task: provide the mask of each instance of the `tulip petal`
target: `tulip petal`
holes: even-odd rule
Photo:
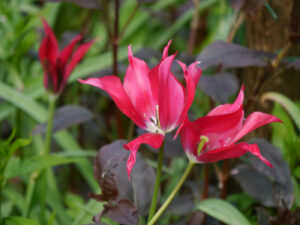
[[[172,42],[172,40],[169,40],[166,46],[164,47],[162,56],[162,60],[163,60],[168,57],[168,51],[170,46]]]
[[[119,78],[115,76],[104,76],[106,77],[96,78],[90,78],[86,80],[81,80],[79,79],[78,81],[84,84],[88,84],[99,88],[107,92],[111,97],[119,109],[127,116],[137,125],[142,128],[146,128],[145,122],[143,118],[137,112],[129,98],[124,89]]]
[[[239,110],[239,109],[243,103],[244,97],[244,86],[241,87],[241,88],[238,96],[233,104],[226,104],[220,105],[216,107],[207,114],[211,116],[213,115],[217,115],[231,113],[234,111]]]
[[[94,43],[96,41],[91,41],[80,45],[76,50],[72,56],[72,57],[69,63],[67,64],[66,69],[64,74],[64,78],[62,84],[62,86],[65,86],[66,82],[68,79],[70,75],[74,68],[80,61],[89,49]]]
[[[44,71],[44,86],[46,90],[52,89],[51,90],[55,93],[59,92],[58,91],[58,76],[57,71],[55,67],[48,59],[44,59],[41,63],[43,67]]]
[[[185,92],[184,88],[182,85],[170,71],[175,55],[167,57],[160,65],[159,70],[159,77],[160,81],[159,86],[159,117],[162,130],[168,132],[172,130],[177,126],[178,126],[178,122],[181,118],[180,117],[184,108]]]
[[[164,138],[164,136],[160,134],[148,133],[147,133],[138,137],[132,141],[124,145],[124,148],[131,151],[130,155],[127,162],[127,170],[129,179],[130,179],[130,175],[133,167],[136,161],[136,155],[139,148],[141,144],[147,144],[154,148],[158,148],[162,145]]]
[[[241,143],[240,143],[221,148],[216,149],[203,153],[199,156],[198,157],[198,161],[201,162],[214,162],[227,159],[235,158],[239,157],[243,155],[247,152],[251,153],[260,159],[267,165],[272,168],[273,167],[271,163],[262,156],[258,147],[256,144],[250,144],[243,142]]]
[[[152,96],[155,102],[158,103],[159,101],[159,82],[160,84],[159,77],[159,68],[161,63],[164,59],[168,57],[168,50],[170,45],[172,41],[171,39],[166,46],[164,48],[162,56],[161,62],[153,68],[151,69],[148,75],[151,87],[152,92]]]
[[[199,67],[198,69],[197,66],[198,62],[195,62],[189,66],[188,70],[186,70],[186,65],[183,63],[179,61],[177,61],[181,67],[184,73],[184,78],[185,76],[187,94],[183,111],[182,112],[179,119],[178,124],[183,122],[182,121],[187,117],[187,113],[194,99],[196,88],[200,78],[202,71]],[[182,126],[180,125],[174,137],[174,139],[176,138],[182,128]]]
[[[181,124],[182,128],[180,134],[180,140],[184,150],[186,152],[187,156],[197,155],[197,144],[199,143],[200,139],[200,137],[198,133],[193,129],[192,122],[189,121],[187,117],[184,122]]]
[[[131,46],[128,47],[128,52],[129,66],[126,72],[124,79],[123,85],[126,92],[131,101],[137,110],[143,118],[144,116],[147,121],[151,117],[155,117],[155,109],[158,104],[153,97],[150,83],[148,75],[150,71],[147,65],[144,61],[137,58],[132,55]]]
[[[78,42],[82,39],[82,37],[81,35],[77,35],[70,43],[69,45],[68,45],[61,51],[60,56],[60,61],[59,61],[61,69],[61,72],[65,72],[63,70],[67,63],[69,61],[74,49],[74,48]]]
[[[251,114],[250,114],[243,124],[240,130],[239,131],[234,137],[231,142],[232,143],[234,143],[241,139],[242,137],[256,129],[264,125],[274,122],[281,122],[281,120],[276,117],[265,113],[259,112],[255,112]]]
[[[46,59],[51,61],[51,63],[55,65],[58,57],[59,55],[59,49],[57,41],[55,36],[51,28],[48,24],[46,20],[42,18],[43,26],[44,26],[45,36],[40,46],[39,53],[39,57],[41,61]]]

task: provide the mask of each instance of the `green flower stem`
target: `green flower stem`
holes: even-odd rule
[[[48,108],[49,112],[48,117],[47,131],[46,135],[45,146],[43,154],[46,155],[49,153],[52,136],[53,124],[55,108],[55,104],[56,102],[57,96],[49,94],[49,100],[48,104],[49,104]]]
[[[29,210],[32,198],[36,183],[36,179],[41,175],[41,185],[43,185],[42,191],[43,190],[45,190],[46,186],[46,171],[35,171],[31,174],[30,179],[27,188],[25,196],[25,202],[24,206],[23,213],[22,212],[23,217],[27,217],[28,215]],[[45,141],[45,145],[44,149],[40,152],[41,155],[45,155],[49,154],[52,135],[53,127],[54,114],[55,110],[55,105],[57,97],[56,95],[50,94],[49,93],[48,108],[48,118],[47,131]],[[41,203],[41,221],[45,223],[45,193],[41,193],[43,194],[39,195],[43,197],[40,199]]]
[[[181,187],[188,176],[194,164],[192,161],[189,161],[187,168],[185,169],[184,173],[181,178],[179,182],[170,194],[167,199],[160,208],[147,225],[154,225],[155,223],[166,209],[171,202],[174,198]]]
[[[46,135],[44,151],[41,153],[44,155],[48,155],[50,151],[51,142],[53,131],[53,126],[55,107],[56,103],[57,95],[53,95],[51,92],[48,96],[49,96],[48,103],[48,113],[49,111],[48,118],[47,131]],[[46,180],[47,170],[43,170],[42,173],[41,179],[42,190],[40,202],[41,206],[41,222],[44,224],[46,221],[45,216],[46,212],[46,201],[45,197],[46,193],[47,182]]]
[[[164,142],[159,150],[158,157],[157,167],[156,176],[156,177],[154,189],[153,195],[148,218],[148,224],[154,215],[156,210],[158,194],[160,186],[161,175],[163,162],[164,148]]]
[[[35,185],[36,179],[39,175],[39,172],[36,171],[31,174],[30,178],[26,192],[25,197],[25,201],[22,215],[23,217],[27,217],[33,193]]]

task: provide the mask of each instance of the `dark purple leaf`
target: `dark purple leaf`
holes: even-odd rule
[[[197,225],[202,224],[205,218],[205,214],[201,211],[195,211],[195,212],[191,214],[188,220],[187,225]]]
[[[289,209],[292,205],[294,197],[293,190],[294,189],[292,181],[290,177],[290,173],[288,165],[282,157],[281,151],[270,143],[263,139],[255,139],[250,142],[253,143],[257,143],[264,157],[268,159],[272,164],[275,168],[270,168],[254,156],[249,154],[247,154],[250,160],[251,167],[245,165],[239,166],[232,170],[232,174],[236,181],[241,185],[245,192],[255,199],[263,204],[263,205],[283,208],[288,207]]]
[[[100,195],[91,194],[92,197],[100,201],[119,201],[124,199],[128,199],[132,202],[134,202],[140,214],[142,215],[148,212],[152,197],[152,192],[154,184],[155,176],[154,170],[144,161],[139,152],[138,151],[136,163],[132,171],[131,181],[129,183],[126,166],[129,152],[123,148],[123,145],[128,142],[124,140],[119,140],[107,145],[103,146],[98,152],[97,158],[94,165],[94,169],[95,177],[102,190],[102,194]]]
[[[184,151],[183,151],[181,143],[179,138],[176,138],[174,141],[173,138],[175,134],[173,131],[172,133],[170,133],[166,134],[164,141],[164,156],[167,157],[180,157],[184,155]],[[151,150],[153,152],[158,154],[158,149],[155,149],[148,145],[145,145],[147,149]],[[141,135],[146,133],[146,131],[140,128],[137,128],[137,131],[138,135]]]
[[[300,207],[297,207],[293,212],[290,210],[286,208],[285,209],[280,211],[276,216],[269,219],[269,224],[272,225],[299,225],[300,223]]]
[[[168,207],[167,210],[167,212],[171,213],[178,216],[183,216],[193,212],[194,206],[194,199],[192,195],[180,195],[174,198],[174,199]]]
[[[297,70],[300,70],[300,60],[296,60],[292,62],[287,65],[288,68],[293,68]]]
[[[262,8],[267,1],[268,0],[231,0],[230,3],[231,7],[238,11],[242,11],[248,14],[252,15]]]
[[[299,44],[300,42],[300,12],[299,14],[300,8],[300,1],[298,0],[293,0],[293,4],[290,17],[291,24],[290,27],[291,27],[290,32],[290,38],[291,42]]]
[[[272,164],[274,168],[269,167],[256,157],[250,154],[248,155],[252,165],[257,170],[263,174],[282,184],[286,184],[290,179],[290,172],[289,167],[287,163],[283,158],[281,151],[276,147],[264,139],[260,138],[256,138],[258,139],[253,139],[249,142],[252,143],[256,143],[261,151],[264,157],[268,159]]]
[[[261,207],[256,207],[257,219],[258,225],[269,225],[269,222],[270,214],[265,208]]]
[[[261,203],[266,206],[272,207],[276,206],[275,202],[272,195],[273,190],[273,186],[271,180],[266,177],[266,176],[252,168],[249,167],[245,165],[240,165],[231,171],[231,174],[235,180],[239,183],[243,190],[250,196]]]
[[[128,200],[121,200],[115,204],[110,203],[105,205],[104,206],[104,210],[103,210],[99,219],[103,216],[106,216],[119,223],[119,224],[126,225],[137,225],[139,224],[139,220],[137,211],[134,205]]]
[[[68,2],[73,3],[83,8],[94,9],[100,9],[100,1],[98,0],[44,0],[42,1],[57,2]]]
[[[237,92],[239,87],[237,78],[233,75],[228,73],[222,73],[211,76],[205,75],[204,75],[200,78],[199,85],[203,92],[209,96],[215,101],[217,102],[224,103],[228,102],[228,98]]]
[[[97,199],[101,201],[117,201],[125,198],[132,199],[132,193],[131,186],[128,179],[126,171],[126,164],[129,154],[129,152],[124,149],[123,146],[126,142],[125,140],[119,140],[107,145],[103,146],[98,152],[96,160],[94,166],[94,170],[95,178],[101,187],[102,193]]]
[[[205,48],[198,57],[197,60],[201,61],[200,67],[203,69],[207,69],[209,67],[217,65],[221,65],[224,69],[228,68],[247,67],[252,66],[263,67],[268,65],[268,60],[271,60],[274,56],[274,54],[262,51],[251,50],[247,48],[240,45],[229,43],[222,41],[216,41]]]
[[[66,105],[68,106],[64,106],[57,109],[54,116],[53,128],[53,132],[55,132],[66,129],[79,124],[84,123],[90,120],[94,117],[92,113],[85,108],[83,107],[72,105]],[[47,122],[39,125],[34,129],[33,134],[42,134],[46,133],[47,126]]]

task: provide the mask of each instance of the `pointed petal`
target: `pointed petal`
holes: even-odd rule
[[[190,159],[197,154],[197,146],[199,142],[200,137],[196,131],[195,131],[193,126],[191,122],[187,118],[181,126],[182,126],[182,128],[180,134],[180,140],[184,150],[189,159]]]
[[[160,78],[159,87],[159,117],[161,126],[164,131],[168,132],[172,130],[177,126],[180,121],[182,112],[184,108],[185,92],[184,88],[182,85],[170,71],[175,55],[167,57],[160,65],[159,70],[159,80]]]
[[[244,97],[244,86],[241,87],[241,88],[238,96],[233,104],[225,104],[218,106],[209,112],[208,115],[217,115],[231,113],[239,109],[243,103]]]
[[[162,60],[163,60],[168,57],[168,52],[170,44],[171,46],[172,40],[169,40],[167,45],[164,47],[162,56]]]
[[[200,68],[197,68],[197,66],[198,62],[195,62],[189,66],[188,70],[186,70],[186,65],[183,63],[179,61],[177,61],[181,67],[184,73],[184,76],[186,83],[187,96],[186,96],[184,108],[180,116],[180,118],[178,122],[180,123],[187,117],[187,113],[194,99],[196,88],[202,72]],[[182,127],[183,126],[180,126],[177,131],[174,137],[174,139],[176,138]]]
[[[84,56],[89,49],[94,43],[96,41],[91,41],[80,45],[76,50],[72,56],[72,57],[69,63],[67,64],[66,69],[64,74],[64,78],[62,84],[64,86],[74,68],[80,61]]]
[[[65,47],[62,51],[60,55],[60,65],[61,69],[63,69],[66,65],[68,61],[69,61],[71,56],[73,52],[73,50],[76,45],[82,38],[82,36],[81,35],[77,35],[70,43],[70,44]],[[62,71],[64,70],[60,70]]]
[[[250,144],[242,142],[242,143],[232,145],[225,147],[212,150],[204,153],[199,156],[198,159],[199,162],[214,162],[227,159],[235,158],[239,157],[243,155],[247,152],[251,153],[260,159],[267,165],[270,167],[273,167],[271,163],[262,156],[258,147],[256,144]]]
[[[206,116],[202,117],[191,123],[193,127],[193,129],[196,133],[199,139],[201,135],[203,135],[209,138],[209,142],[207,144],[209,147],[209,149],[219,148],[221,147],[230,145],[232,139],[238,132],[242,124],[244,113],[241,105],[240,109],[232,113],[228,114],[212,116]]]
[[[45,60],[41,61],[44,71],[44,86],[46,90],[51,90],[55,93],[59,92],[58,91],[58,76],[57,71],[55,65],[54,65],[47,59],[43,59]]]
[[[199,134],[200,135],[205,135],[211,133],[221,134],[226,132],[234,127],[238,124],[240,124],[244,114],[243,113],[243,109],[241,106],[240,109],[234,112],[229,114],[221,115],[207,116],[201,117],[195,121],[191,122],[194,128]]]
[[[159,69],[160,65],[164,59],[168,57],[168,50],[170,45],[172,41],[171,39],[166,46],[164,48],[161,61],[160,62],[160,63],[150,70],[149,74],[148,75],[151,87],[152,93],[153,98],[156,103],[160,102],[159,101]]]
[[[129,98],[124,89],[119,78],[115,76],[104,76],[106,77],[96,78],[90,78],[86,80],[77,80],[80,82],[84,84],[88,84],[99,88],[107,92],[111,97],[119,109],[135,123],[135,124],[144,129],[146,128],[145,122],[144,120],[137,112]]]
[[[132,55],[131,46],[128,46],[128,53],[129,65],[125,75],[123,85],[126,92],[131,101],[135,107],[142,117],[148,119],[153,116],[155,116],[155,110],[158,103],[154,100],[148,75],[150,71],[147,65],[144,61],[137,58]]]
[[[46,20],[42,18],[43,25],[44,27],[45,35],[44,39],[43,39],[39,49],[39,57],[41,61],[47,59],[51,61],[51,63],[55,65],[59,54],[59,49],[57,41],[55,36],[51,28],[48,24]]]
[[[255,112],[251,114],[250,114],[243,124],[240,130],[239,131],[234,137],[231,142],[232,143],[234,143],[241,139],[242,137],[256,129],[269,123],[276,122],[281,122],[281,120],[276,117],[265,113],[259,112]]]
[[[129,180],[130,178],[131,171],[135,163],[136,159],[136,155],[139,148],[141,144],[147,144],[154,148],[158,148],[162,145],[164,138],[164,136],[160,134],[148,133],[147,133],[140,136],[127,144],[124,145],[124,148],[131,151],[130,155],[127,162],[127,169]]]

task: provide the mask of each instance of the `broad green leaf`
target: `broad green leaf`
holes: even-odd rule
[[[263,102],[266,100],[270,100],[274,101],[278,103],[285,108],[290,115],[294,121],[299,130],[300,128],[300,110],[295,103],[293,103],[290,99],[283,95],[279,93],[273,92],[267,92],[262,96],[262,100]]]
[[[47,112],[45,108],[30,98],[15,90],[5,84],[0,82],[0,97],[11,103],[25,112],[38,122],[41,123],[47,120]],[[74,150],[81,151],[80,148],[72,136],[66,131],[61,131],[53,135],[58,144],[66,151],[70,151]],[[76,163],[83,176],[87,181],[94,191],[99,190],[98,185],[93,176],[92,164],[86,159],[83,159]]]
[[[247,218],[241,214],[242,213],[229,203],[223,200],[217,199],[208,199],[199,203],[196,207],[196,209],[200,210],[213,217],[227,224],[234,225],[251,225]]]
[[[14,167],[10,167],[10,168],[11,169],[6,171],[6,177],[7,179],[12,178],[18,176],[27,175],[35,171],[39,171],[53,166],[62,165],[77,162],[82,159],[74,158],[66,158],[50,155],[36,155],[38,156],[29,157],[25,159],[20,163],[15,164]]]
[[[39,225],[38,223],[32,220],[22,217],[16,216],[12,216],[14,217],[9,217],[4,219],[4,225]]]

